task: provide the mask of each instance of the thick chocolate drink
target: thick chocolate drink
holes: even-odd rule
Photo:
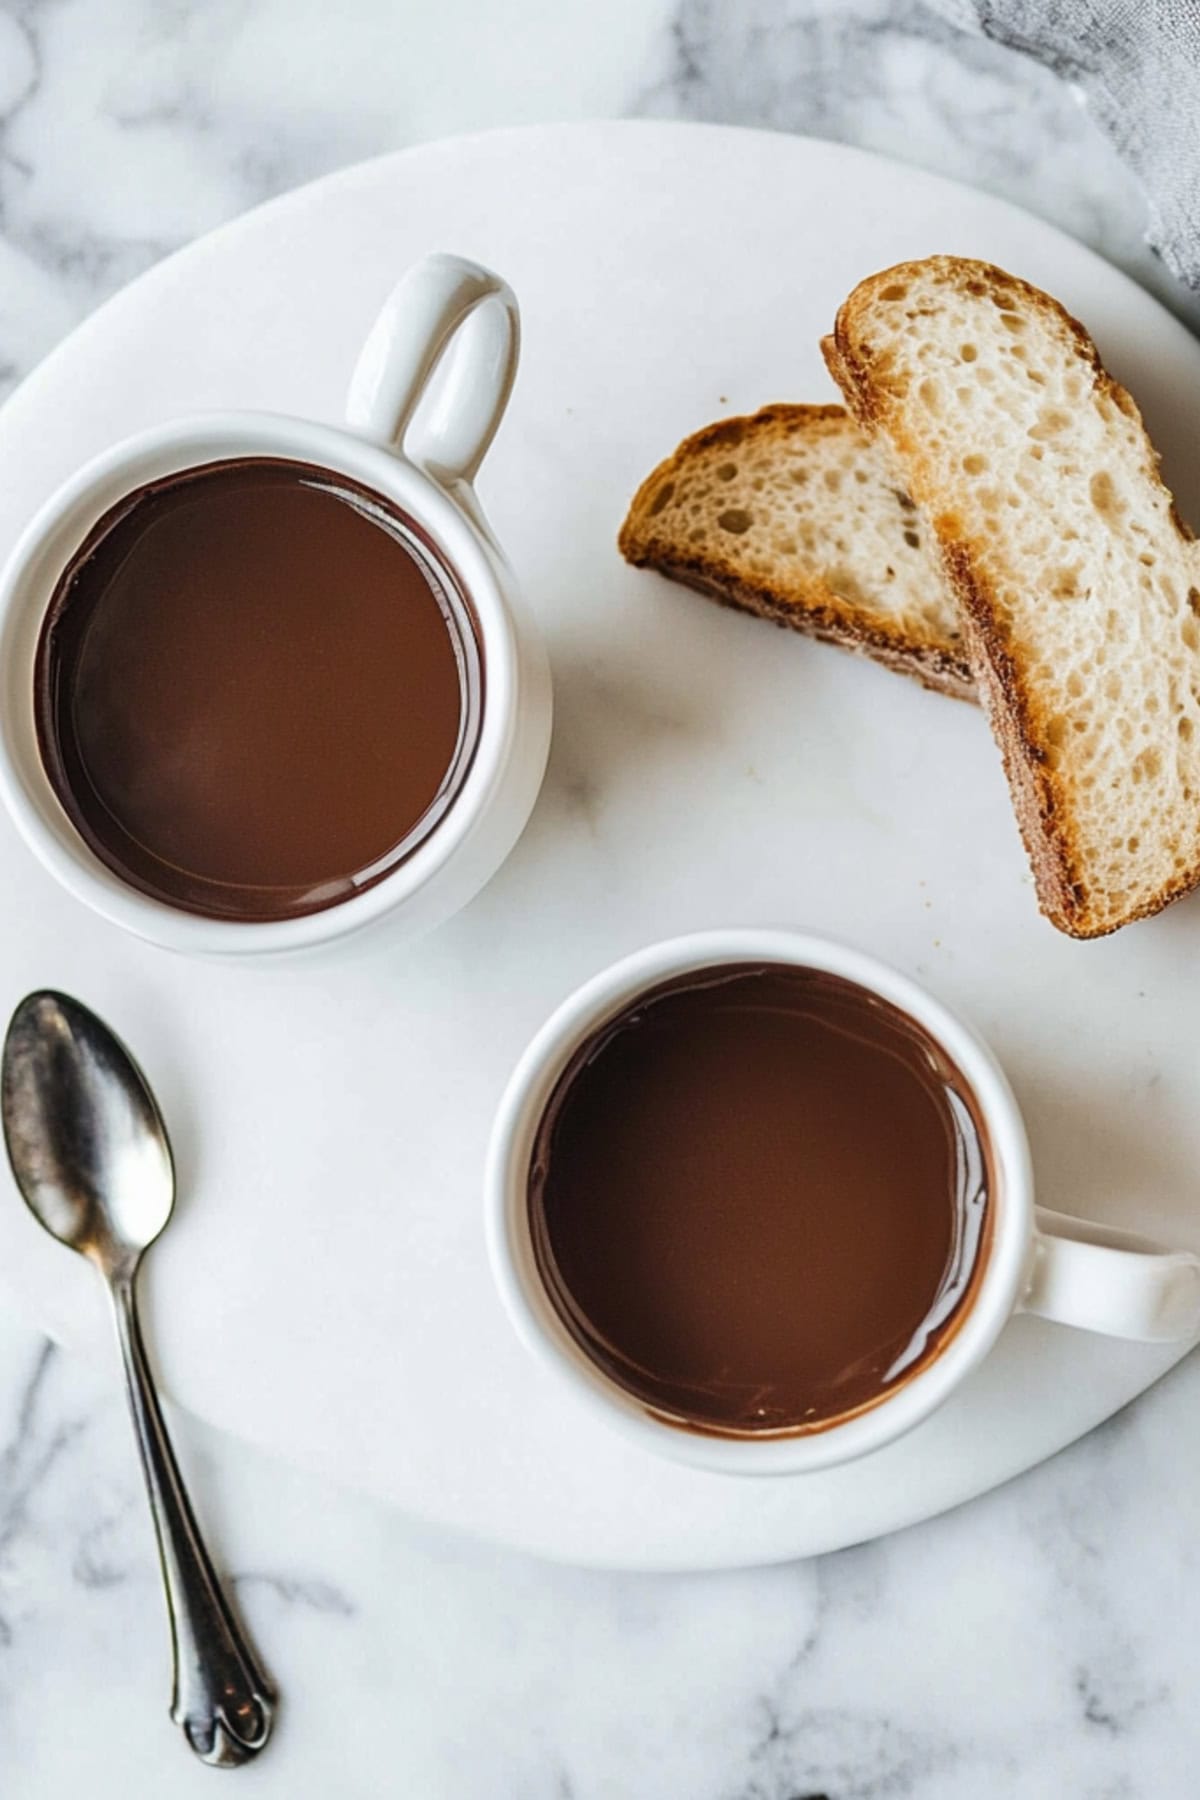
[[[342,475],[286,460],[244,459],[210,465],[153,483],[125,499],[99,522],[60,580],[43,629],[36,663],[36,714],[42,759],[59,799],[91,850],[130,885],[188,912],[249,922],[280,920],[325,909],[383,878],[425,838],[450,805],[469,767],[477,732],[483,674],[469,603],[415,523]]]
[[[538,1270],[565,1325],[593,1361],[658,1415],[695,1429],[727,1435],[818,1430],[877,1403],[931,1360],[955,1329],[985,1259],[989,1231],[987,1145],[967,1085],[936,1044],[896,1008],[840,977],[779,965],[734,965],[695,973],[649,992],[578,1051],[557,1085],[537,1133],[529,1186],[530,1221]]]

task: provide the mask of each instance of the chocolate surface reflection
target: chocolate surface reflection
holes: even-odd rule
[[[742,1433],[815,1429],[872,1406],[927,1364],[955,1329],[985,1259],[989,1210],[986,1148],[969,1090],[938,1046],[904,1014],[856,985],[828,974],[771,964],[706,969],[651,990],[577,1051],[555,1088],[537,1133],[529,1182],[530,1225],[541,1277],[567,1329],[598,1366],[655,1412],[707,1432]]]
[[[102,518],[62,576],[43,628],[36,669],[37,722],[42,760],[66,812],[93,851],[127,883],[177,907],[212,917],[266,922],[319,911],[372,884],[398,865],[433,830],[465,779],[477,735],[482,673],[468,602],[416,523],[349,479],[309,465],[276,459],[240,459],[186,471],[141,488]]]

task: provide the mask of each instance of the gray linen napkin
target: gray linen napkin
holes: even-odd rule
[[[1148,241],[1175,276],[1200,293],[1200,0],[932,0],[932,4],[951,22],[1038,59],[1077,88],[1099,126],[1108,134],[1143,186],[1149,207]]]

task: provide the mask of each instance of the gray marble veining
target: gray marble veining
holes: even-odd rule
[[[1191,1365],[1089,1441],[1009,1488],[900,1537],[805,1564],[728,1575],[645,1577],[551,1568],[411,1523],[194,1426],[188,1432],[189,1478],[237,1577],[242,1605],[274,1656],[289,1702],[272,1760],[253,1776],[263,1790],[292,1797],[525,1796],[688,1796],[690,1800],[851,1800],[1094,1797],[1189,1796],[1195,1737],[1191,1700],[1200,1668],[1188,1597],[1196,1573],[1200,1440],[1185,1428],[1198,1396]],[[148,1532],[138,1506],[120,1411],[98,1380],[5,1325],[0,1344],[10,1376],[0,1455],[0,1767],[21,1799],[67,1793],[97,1731],[108,1748],[92,1791],[174,1796],[207,1777],[180,1757],[165,1718],[164,1663]],[[352,1753],[337,1722],[354,1718]]]
[[[682,0],[671,21],[661,67],[638,92],[638,110],[653,116],[684,117],[771,127],[849,142],[959,177],[1041,214],[1128,269],[1184,315],[1200,321],[1200,306],[1169,276],[1143,242],[1146,209],[1137,184],[1081,104],[1076,90],[1038,63],[998,43],[963,32],[947,21],[942,8],[917,0],[824,0],[824,4],[796,4],[794,0],[742,0],[736,8],[703,0]]]
[[[616,1576],[554,1568],[437,1533],[182,1420],[177,1435],[198,1503],[286,1696],[276,1745],[240,1782],[288,1800],[684,1800],[1190,1800],[1196,1789],[1200,1636],[1193,1628],[1200,1542],[1200,1370],[1189,1362],[1126,1415],[1030,1476],[962,1511],[893,1539],[803,1565],[703,1578]],[[355,158],[456,129],[537,118],[627,113],[740,121],[843,138],[959,175],[1046,213],[1182,303],[1142,246],[1138,190],[1068,90],[1022,56],[957,31],[921,0],[616,1],[594,9],[450,0],[427,10],[359,0],[337,10],[260,0],[8,0],[0,9],[0,386],[9,387],[74,322],[157,257],[258,200]],[[48,1348],[17,1318],[0,1316],[0,1792],[14,1800],[55,1800],[84,1784],[97,1798],[186,1796],[216,1779],[187,1763],[166,1718],[167,1666],[150,1538],[110,1369],[85,1367]]]

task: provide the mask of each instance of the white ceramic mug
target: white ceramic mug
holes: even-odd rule
[[[1031,1157],[1021,1114],[1002,1070],[986,1044],[948,1009],[908,978],[863,953],[821,938],[780,931],[730,928],[656,944],[610,967],[571,995],[537,1033],[512,1074],[495,1119],[486,1172],[486,1229],[491,1266],[503,1303],[522,1341],[541,1363],[561,1377],[594,1413],[659,1453],[722,1472],[768,1474],[810,1471],[853,1459],[901,1435],[932,1413],[988,1354],[1012,1314],[1023,1311],[1090,1330],[1139,1340],[1181,1340],[1200,1334],[1200,1259],[1190,1253],[1162,1251],[1128,1234],[1035,1207]],[[735,963],[776,963],[828,972],[856,983],[902,1010],[941,1046],[973,1091],[990,1148],[994,1175],[991,1236],[981,1276],[957,1329],[931,1361],[865,1412],[814,1430],[725,1436],[696,1432],[664,1419],[602,1372],[570,1335],[545,1291],[535,1260],[529,1222],[528,1177],[535,1134],[556,1082],[579,1045],[651,987],[689,972]]]
[[[519,837],[541,786],[551,734],[551,686],[544,646],[476,500],[473,482],[508,401],[519,355],[519,317],[513,293],[495,274],[455,256],[431,255],[408,272],[383,307],[355,366],[341,428],[271,413],[202,413],[152,427],[100,454],[61,487],[37,513],[13,549],[0,577],[0,793],[26,843],[66,888],[100,915],[146,939],[179,951],[240,957],[308,950],[339,942],[384,918],[405,931],[425,929],[461,906],[489,879]],[[420,523],[471,599],[486,675],[478,743],[464,785],[432,833],[383,880],[324,911],[274,923],[202,919],[136,891],[102,863],[83,842],[54,793],[38,753],[34,709],[34,662],[44,614],[63,569],[91,528],[116,502],[145,484],[193,467],[237,457],[269,457],[314,464],[352,478]],[[420,405],[416,445],[405,440]]]

